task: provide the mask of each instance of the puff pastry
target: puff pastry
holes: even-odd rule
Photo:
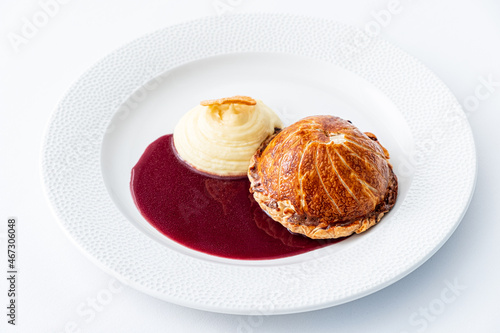
[[[263,210],[274,219],[294,233],[298,233],[314,239],[322,239],[343,237],[363,232],[378,223],[381,219],[395,204],[398,190],[398,182],[389,160],[389,153],[378,141],[375,135],[367,132],[363,133],[348,121],[332,116],[312,116],[303,119],[276,133],[265,140],[253,156],[247,173],[251,183],[250,191]]]

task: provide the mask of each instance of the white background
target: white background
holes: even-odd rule
[[[302,314],[251,317],[208,313],[163,302],[121,284],[92,264],[63,233],[51,212],[40,181],[40,150],[45,127],[52,111],[71,84],[87,69],[104,56],[131,40],[160,28],[203,16],[241,12],[270,12],[291,13],[328,18],[360,27],[377,22],[374,14],[392,7],[391,0],[309,1],[243,0],[120,0],[73,0],[59,6],[56,13],[16,47],[9,39],[15,34],[21,36],[25,18],[31,22],[43,9],[40,2],[31,0],[0,0],[0,271],[6,272],[6,225],[8,216],[16,216],[19,222],[18,233],[19,239],[18,326],[6,325],[7,284],[4,273],[0,273],[0,332],[338,332],[500,332],[500,241],[500,218],[497,213],[500,202],[498,163],[500,163],[497,132],[500,121],[500,2],[493,0],[399,0],[398,12],[380,24],[380,34],[423,62],[443,80],[462,103],[473,100],[478,91],[484,93],[475,107],[464,105],[475,136],[479,169],[476,191],[468,211],[459,227],[446,244],[427,262],[407,277],[377,293],[337,307]],[[91,306],[96,299],[105,304]],[[488,86],[481,82],[489,79],[492,83]],[[459,289],[448,289],[454,283]]]

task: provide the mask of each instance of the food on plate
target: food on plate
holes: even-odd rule
[[[282,128],[283,124],[275,113],[261,101],[245,96],[235,96],[221,99],[204,101],[185,114],[176,126],[174,132],[174,145],[180,158],[196,170],[212,175],[224,177],[246,176],[250,159],[262,142],[277,130]]]
[[[298,233],[314,239],[325,239],[343,237],[363,232],[378,223],[384,215],[394,206],[397,197],[398,183],[389,160],[389,154],[372,133],[363,133],[350,122],[334,116],[311,116],[301,120],[273,135],[263,142],[251,159],[248,175],[251,185],[250,190],[262,209],[274,219],[294,233]]]
[[[236,96],[204,101],[184,115],[176,126],[173,134],[165,135],[149,145],[132,171],[131,188],[134,201],[143,216],[161,233],[191,249],[228,258],[253,260],[279,258],[299,254],[333,244],[354,233],[361,233],[376,224],[395,205],[398,188],[397,179],[389,162],[389,154],[373,134],[360,132],[351,122],[332,116],[314,116],[305,118],[285,128],[277,115],[261,101],[245,96]]]

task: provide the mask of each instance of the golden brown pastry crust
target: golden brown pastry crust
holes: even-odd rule
[[[312,116],[301,120],[268,138],[260,147],[251,159],[248,174],[251,184],[250,191],[263,210],[267,212],[271,217],[293,232],[320,239],[344,237],[356,233],[361,233],[376,224],[395,204],[398,188],[397,179],[388,160],[389,154],[372,133],[362,133],[349,122],[335,116]]]

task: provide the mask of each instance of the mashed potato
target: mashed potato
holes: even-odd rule
[[[266,105],[262,101],[243,96],[236,96],[227,98],[202,102],[184,115],[176,126],[174,132],[174,146],[182,159],[197,170],[219,176],[246,176],[251,158],[262,142],[278,128],[282,128],[283,124],[277,115]]]

